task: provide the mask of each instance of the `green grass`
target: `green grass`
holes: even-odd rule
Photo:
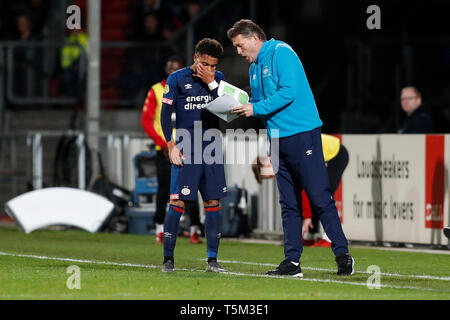
[[[282,245],[246,243],[234,240],[222,239],[218,260],[231,274],[213,274],[204,272],[206,245],[191,245],[186,238],[178,238],[175,256],[176,273],[168,274],[160,272],[162,260],[162,246],[154,244],[154,237],[98,233],[92,234],[81,231],[55,231],[43,230],[25,234],[16,229],[0,228],[0,299],[129,299],[194,300],[198,299],[249,300],[350,299],[450,299],[450,255],[413,252],[390,251],[371,248],[351,247],[350,251],[356,262],[354,276],[340,277],[336,275],[334,257],[329,248],[305,248],[301,259],[304,276],[303,280],[288,278],[272,278],[263,276],[266,271],[279,263],[284,258]],[[381,288],[370,290],[366,284],[371,274],[365,273],[369,265],[377,265],[381,271],[380,280]],[[67,274],[67,268],[73,264],[80,268],[80,289],[69,290],[66,283],[71,274]]]

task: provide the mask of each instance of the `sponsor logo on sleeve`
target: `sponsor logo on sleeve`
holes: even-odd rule
[[[162,99],[162,102],[166,104],[171,105],[173,104],[173,100],[165,97]]]

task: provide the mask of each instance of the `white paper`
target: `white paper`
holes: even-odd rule
[[[249,99],[249,97],[247,93],[243,90],[226,82],[226,81],[221,80],[218,89],[218,95],[219,97],[225,95],[223,94],[228,94],[234,97],[240,104],[244,104],[248,103]]]
[[[211,102],[206,105],[205,108],[220,118],[226,121],[226,122],[230,122],[235,119],[239,117],[239,115],[231,112],[231,109],[235,106],[242,104],[229,94],[225,94],[217,98]]]
[[[230,84],[225,81],[221,80],[218,89],[218,95],[219,97],[214,100],[206,105],[205,108],[220,118],[228,122],[230,122],[239,117],[239,115],[231,112],[231,109],[236,106],[248,103],[249,97],[247,93],[241,89]]]

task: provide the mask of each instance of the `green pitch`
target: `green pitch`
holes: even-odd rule
[[[336,266],[330,248],[304,248],[301,264],[305,278],[301,279],[265,277],[263,273],[273,268],[283,259],[282,245],[246,243],[234,240],[222,239],[218,261],[231,273],[225,274],[204,273],[206,244],[192,245],[184,238],[178,238],[175,254],[175,273],[167,274],[160,271],[162,260],[162,246],[154,244],[154,236],[141,236],[97,233],[93,234],[81,231],[37,231],[27,235],[16,229],[0,228],[0,299],[136,299],[189,300],[204,299],[237,300],[359,299],[450,299],[450,255],[446,254],[396,251],[351,246],[351,254],[356,259],[355,274],[349,277],[336,276]]]

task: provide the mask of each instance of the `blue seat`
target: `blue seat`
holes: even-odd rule
[[[150,151],[148,152],[143,152],[136,154],[133,160],[134,167],[135,187],[133,194],[133,202],[135,206],[139,206],[140,198],[141,195],[153,195],[157,194],[158,189],[158,185],[156,173],[156,166],[155,162],[156,156],[156,151]]]

